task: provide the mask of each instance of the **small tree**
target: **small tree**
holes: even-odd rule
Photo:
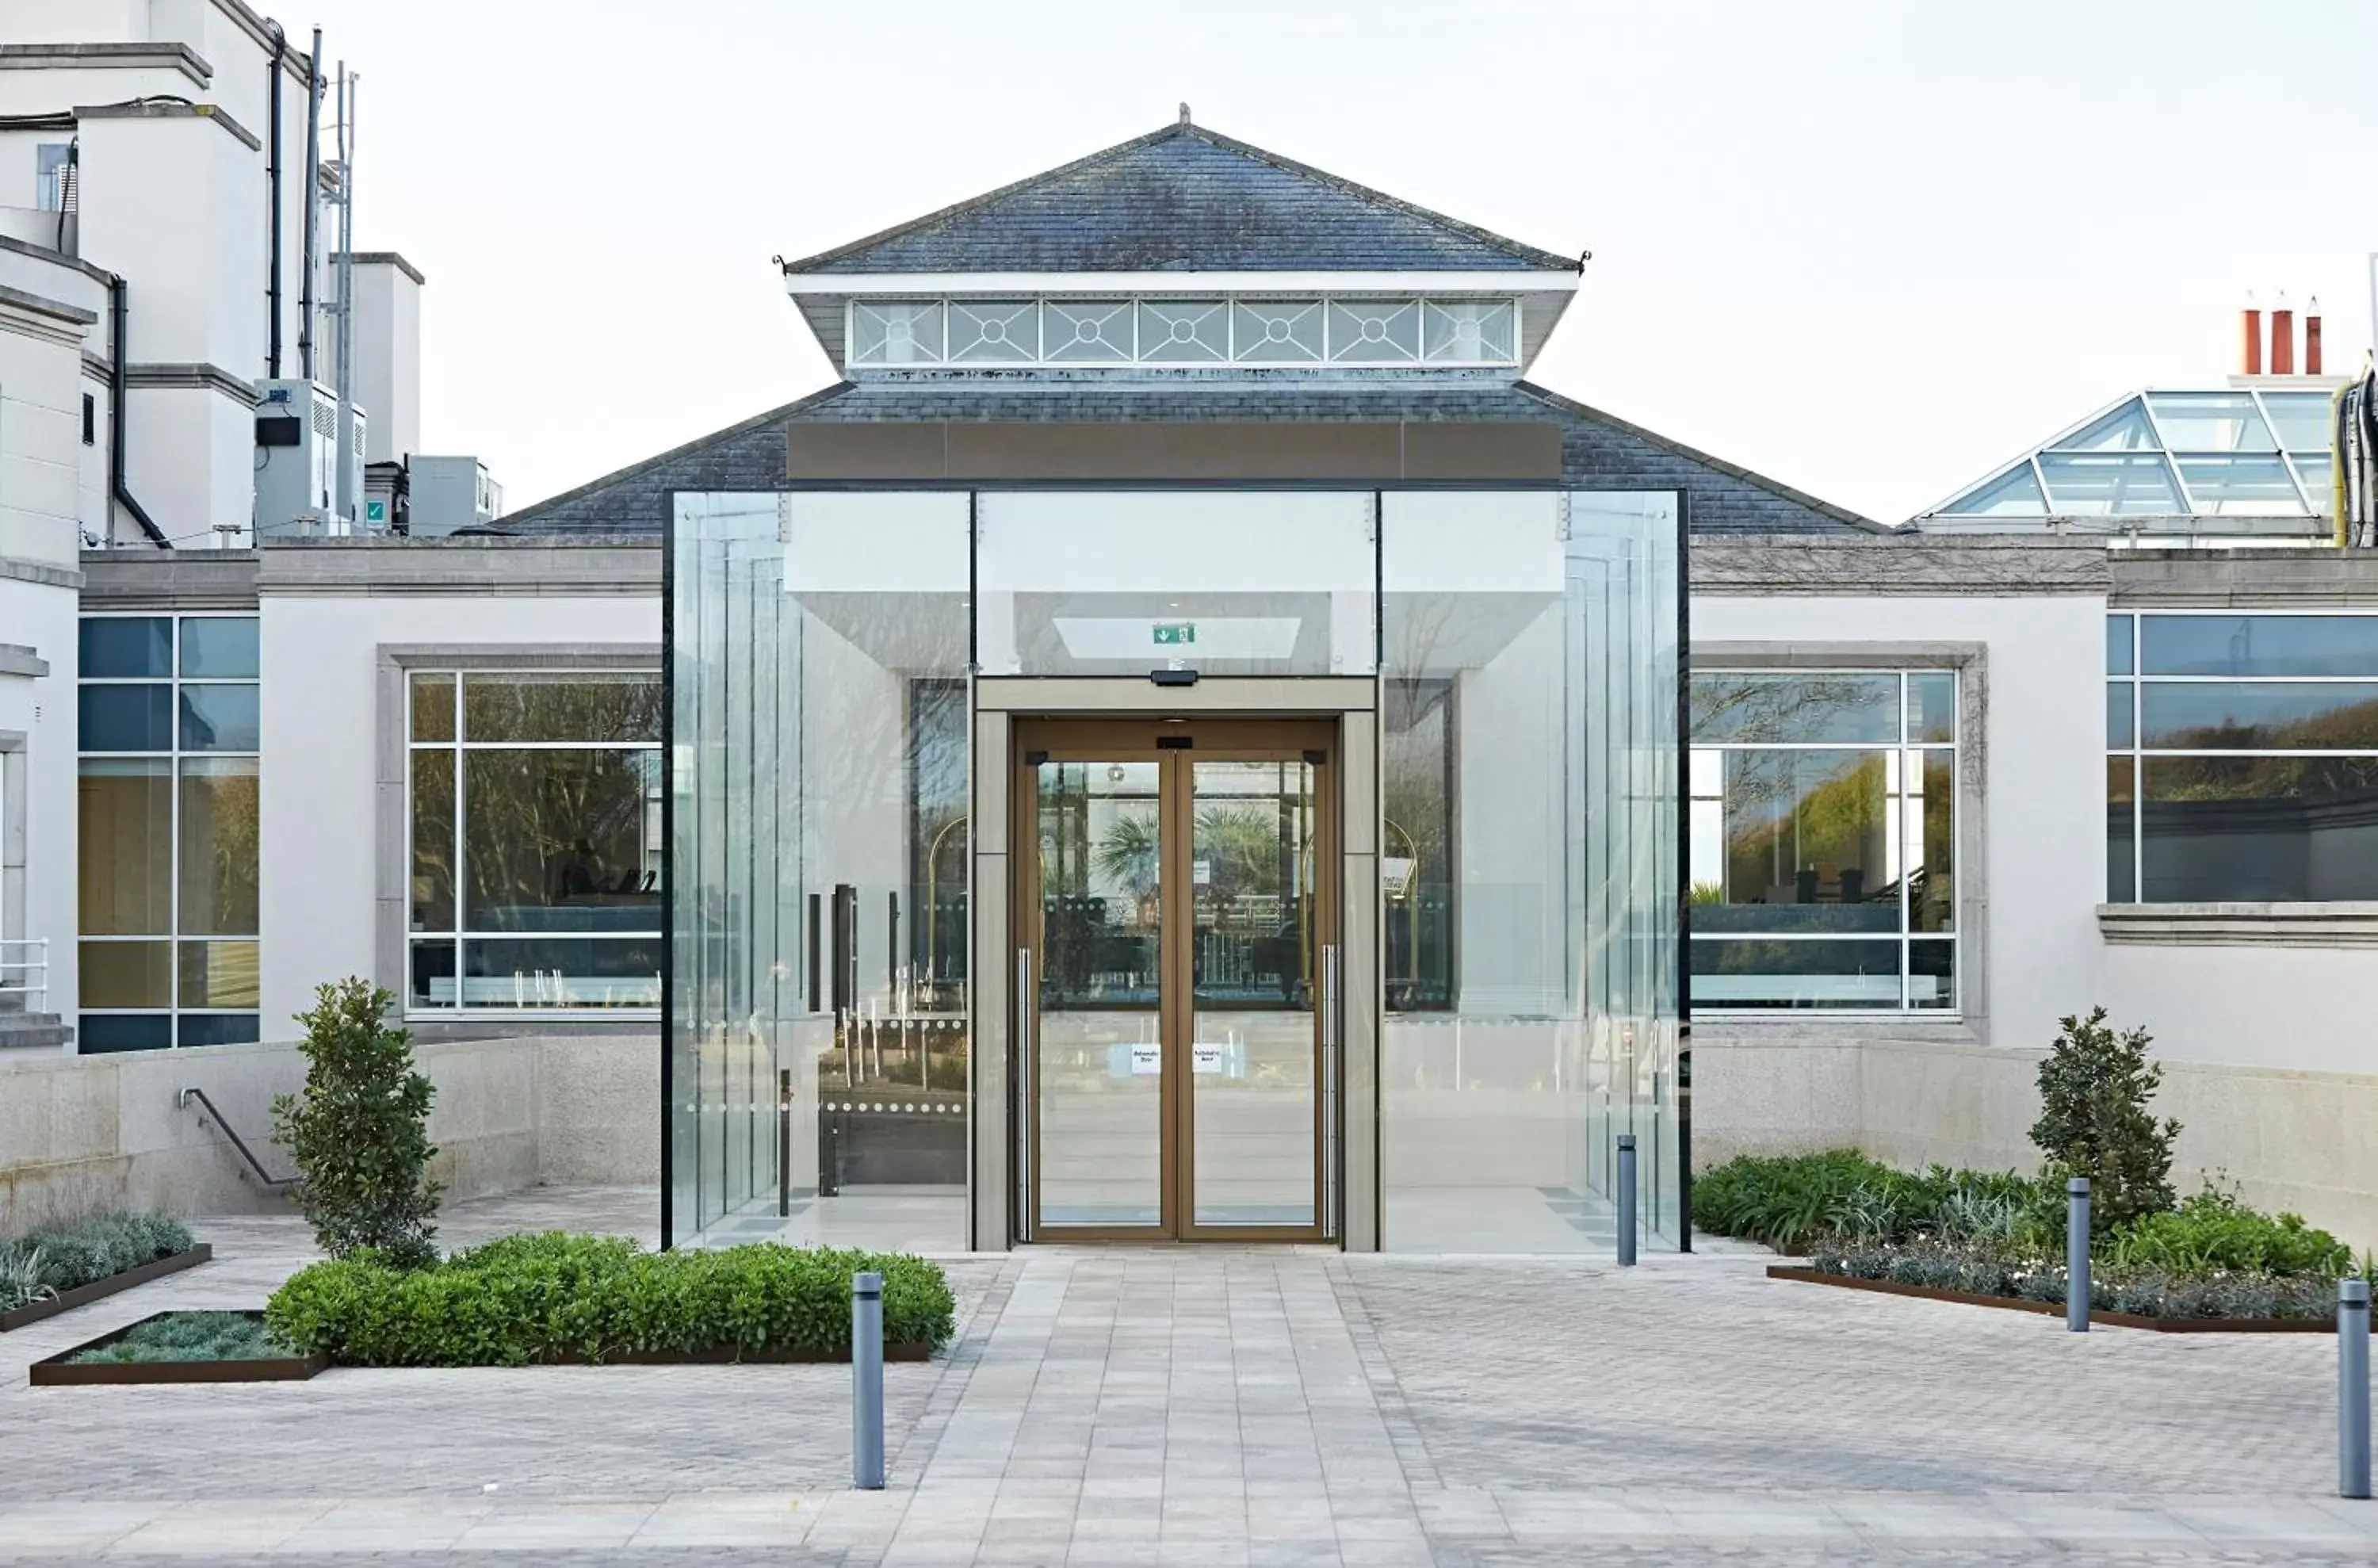
[[[302,1047],[309,1066],[303,1095],[276,1095],[272,1104],[274,1140],[291,1152],[298,1168],[295,1194],[321,1248],[332,1258],[343,1258],[360,1248],[377,1248],[398,1267],[418,1267],[436,1260],[434,1220],[440,1186],[426,1176],[426,1164],[437,1152],[426,1134],[434,1085],[414,1068],[409,1031],[385,1024],[395,995],[356,977],[318,986],[316,1007],[296,1019],[307,1030]]]
[[[2172,1209],[2176,1199],[2168,1178],[2180,1123],[2174,1118],[2157,1122],[2147,1104],[2162,1080],[2162,1068],[2147,1059],[2150,1034],[2142,1027],[2119,1034],[2106,1025],[2107,1010],[2098,1006],[2085,1019],[2064,1017],[2060,1033],[2037,1073],[2043,1112],[2029,1135],[2058,1169],[2092,1181],[2092,1232],[2102,1234],[2138,1216]]]

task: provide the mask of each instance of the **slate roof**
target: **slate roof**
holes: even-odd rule
[[[784,264],[787,272],[1578,270],[1579,259],[1530,247],[1196,126],[1186,120],[824,253]]]
[[[1090,380],[1040,384],[872,380],[840,383],[505,517],[495,526],[504,533],[657,537],[673,490],[771,490],[785,488],[786,427],[791,423],[993,421],[1305,421],[1426,420],[1555,422],[1563,426],[1564,478],[1577,489],[1678,489],[1687,493],[1691,526],[1696,534],[1868,534],[1891,532],[1882,525],[1523,380],[1487,380],[1411,385],[1295,382],[1138,383]]]

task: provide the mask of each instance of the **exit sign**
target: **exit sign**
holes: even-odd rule
[[[1194,645],[1195,641],[1195,628],[1194,622],[1159,623],[1153,626],[1153,644],[1158,646],[1181,646]]]

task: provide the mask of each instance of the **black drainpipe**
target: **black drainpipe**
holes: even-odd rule
[[[126,430],[127,402],[127,285],[121,275],[111,275],[109,283],[112,306],[113,354],[111,382],[112,423],[110,465],[113,500],[124,507],[160,549],[172,549],[171,541],[130,491],[126,475]]]
[[[268,377],[278,380],[282,372],[283,332],[282,307],[282,79],[287,52],[285,34],[277,20],[269,24],[275,52],[268,68],[270,78],[268,161],[270,250]]]

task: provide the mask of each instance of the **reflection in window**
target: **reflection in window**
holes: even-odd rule
[[[2140,673],[2109,669],[2109,706],[2136,704],[2136,727],[2108,726],[2108,899],[2116,902],[2282,902],[2361,900],[2378,898],[2378,616],[2144,613],[2137,617]],[[2115,617],[2125,637],[2132,618]]]
[[[80,626],[78,847],[80,1048],[88,1053],[255,1041],[260,1031],[257,949],[259,918],[259,750],[258,623],[254,616],[90,616]]]
[[[409,920],[414,937],[407,1000],[415,1007],[566,1009],[657,1007],[660,963],[660,683],[654,675],[625,673],[490,674],[426,670],[411,676]]]
[[[1951,671],[1900,672],[1696,672],[1689,686],[1693,744],[1687,767],[1694,1001],[1713,1008],[1901,1009],[1954,1007],[1956,679]],[[1914,942],[1916,934],[1938,934],[1938,942]]]
[[[1450,1008],[1455,992],[1453,920],[1454,681],[1441,678],[1396,681],[1386,685],[1382,761],[1384,790],[1381,855],[1387,1006],[1398,1012]]]

